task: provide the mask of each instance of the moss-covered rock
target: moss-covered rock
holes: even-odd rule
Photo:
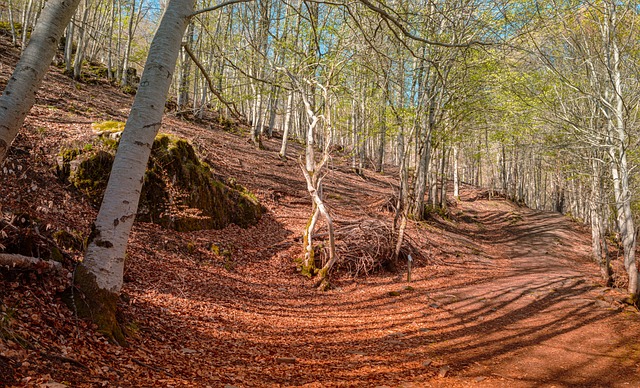
[[[72,164],[69,180],[72,185],[86,196],[93,205],[97,207],[101,204],[113,163],[114,159],[114,155],[109,152],[102,150],[98,150],[94,152],[86,152],[80,155]]]
[[[243,188],[231,187],[214,179],[209,166],[199,160],[192,146],[185,140],[166,135],[160,135],[155,139],[142,192],[138,215],[139,219],[154,222],[179,231],[189,231],[205,229],[220,229],[232,223],[242,227],[254,225],[260,218],[264,210],[255,197]]]
[[[209,166],[201,162],[192,146],[185,140],[161,133],[155,140],[144,180],[138,211],[138,220],[153,222],[178,231],[190,231],[206,229],[220,229],[232,223],[242,227],[247,227],[256,224],[261,217],[264,210],[254,195],[241,186],[234,183],[230,185],[215,180]],[[62,153],[63,162],[57,173],[82,193],[97,207],[101,202],[113,162],[113,150],[84,148],[73,151],[67,150]]]

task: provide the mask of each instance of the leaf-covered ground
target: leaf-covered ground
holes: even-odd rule
[[[63,304],[60,294],[68,280],[45,273],[4,271],[0,275],[0,386],[149,387],[153,386],[194,387],[415,387],[440,386],[525,387],[640,386],[640,320],[637,311],[620,304],[621,292],[600,286],[597,267],[588,260],[589,238],[584,227],[558,214],[535,212],[498,198],[487,199],[482,191],[468,187],[447,218],[409,224],[409,236],[422,253],[410,284],[405,281],[404,265],[399,273],[382,273],[358,279],[336,278],[329,292],[315,292],[310,281],[297,274],[294,261],[300,255],[301,235],[311,204],[296,160],[301,148],[293,145],[287,162],[278,159],[279,139],[265,140],[266,150],[256,150],[241,136],[225,132],[212,123],[194,124],[167,117],[161,130],[190,138],[218,176],[234,179],[255,193],[269,210],[258,225],[247,230],[232,226],[220,231],[174,233],[151,224],[137,223],[130,242],[121,309],[130,344],[124,348],[109,343]],[[125,119],[132,99],[107,85],[79,84],[53,68],[0,176],[0,203],[5,234],[27,213],[38,227],[35,238],[46,238],[62,228],[84,237],[97,211],[81,195],[57,180],[53,168],[61,146],[84,144],[92,138],[91,122]],[[366,219],[390,220],[392,216],[382,205],[392,196],[393,170],[382,176],[366,170],[364,179],[348,171],[346,158],[338,154],[333,160],[325,189],[326,202],[339,225]],[[0,39],[0,84],[3,88],[18,54]],[[66,250],[71,259],[80,259],[80,252]]]

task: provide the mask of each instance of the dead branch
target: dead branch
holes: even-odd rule
[[[76,360],[68,357],[57,354],[49,353],[42,351],[39,353],[44,357],[52,360],[56,360],[62,362],[68,363],[86,370],[90,369],[84,364],[79,361]]]
[[[345,272],[352,277],[367,276],[386,267],[391,267],[395,264],[397,236],[393,231],[391,225],[376,219],[364,219],[341,225],[335,230],[335,243],[336,255],[339,259],[336,265],[338,271]],[[403,258],[410,255],[418,261],[424,258],[420,251],[409,237],[405,235],[400,243],[398,255]]]
[[[218,99],[221,102],[231,111],[235,118],[240,119],[244,119],[243,115],[239,112],[234,102],[229,102],[222,96],[221,92],[216,89],[208,73],[202,64],[197,58],[188,45],[183,45],[186,52],[192,60],[197,67],[199,68],[206,80],[210,90]]]
[[[49,260],[45,260],[37,258],[15,254],[0,253],[0,267],[5,267],[11,270],[37,270],[47,272],[54,272],[60,274],[66,275],[67,271],[62,265],[61,263]]]

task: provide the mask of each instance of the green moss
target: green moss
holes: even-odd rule
[[[80,150],[76,148],[67,149],[63,148],[60,152],[55,170],[56,174],[60,180],[66,182],[69,177],[71,169],[71,162],[80,154]]]
[[[64,258],[61,251],[56,247],[52,247],[50,253],[50,259],[57,262],[63,262],[64,260]]]
[[[11,23],[7,21],[3,21],[1,22],[0,23],[0,31],[3,31],[5,34],[10,35],[11,33]],[[15,31],[21,31],[22,29],[22,24],[17,22],[13,22]]]
[[[85,241],[83,237],[77,232],[71,232],[64,230],[59,230],[54,232],[52,236],[54,240],[58,245],[64,249],[72,250],[78,252],[84,251]]]
[[[157,137],[153,145],[142,197],[139,215],[141,219],[155,222],[180,231],[190,231],[204,229],[220,229],[233,222],[242,227],[253,225],[259,220],[264,210],[255,197],[231,187],[213,179],[209,166],[199,160],[192,146],[185,140],[164,134]],[[154,198],[165,198],[162,202],[154,201]]]
[[[70,174],[69,179],[70,183],[77,189],[85,195],[94,206],[99,206],[102,200],[106,187],[113,163],[114,157],[111,153],[100,150],[95,153],[87,154],[83,154],[75,171]]]
[[[118,294],[102,289],[97,285],[95,275],[91,274],[81,265],[75,270],[74,284],[77,289],[73,294],[73,298],[70,297],[70,290],[65,299],[72,309],[75,309],[80,317],[90,319],[98,326],[98,331],[112,341],[123,345],[127,344],[122,329],[116,317]]]
[[[186,140],[170,135],[160,134],[154,142],[143,185],[138,211],[138,219],[159,224],[180,231],[190,231],[206,229],[220,229],[233,222],[242,228],[256,224],[265,211],[253,193],[241,186],[234,183],[232,187],[214,179],[211,169],[207,164],[200,161],[193,148]],[[93,205],[99,206],[107,184],[114,157],[115,150],[102,146],[89,149],[85,147],[63,150],[57,167],[59,178],[66,180],[87,197]],[[94,125],[94,129],[118,130],[118,122],[104,122],[100,125]],[[103,142],[112,138],[108,136],[101,136]]]
[[[124,122],[118,121],[109,120],[107,121],[99,122],[95,122],[91,124],[92,129],[96,132],[100,134],[101,133],[111,133],[120,132],[124,130],[125,124]]]
[[[123,93],[131,95],[135,95],[137,92],[137,88],[133,86],[129,85],[126,85],[122,87],[121,90]]]

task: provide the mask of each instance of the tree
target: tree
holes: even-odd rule
[[[92,228],[84,260],[76,271],[75,284],[83,294],[83,300],[75,303],[79,310],[84,316],[91,317],[98,325],[101,332],[119,342],[124,342],[124,337],[116,319],[116,305],[123,282],[125,254],[129,236],[136,215],[147,164],[155,138],[161,125],[165,103],[172,80],[184,33],[194,13],[194,0],[170,0],[152,42],[138,90],[120,141],[101,207]],[[222,6],[248,0],[232,0],[207,10],[214,10]]]
[[[9,147],[17,135],[23,123],[26,116],[35,102],[36,93],[39,88],[53,58],[61,37],[65,29],[79,4],[80,0],[50,0],[46,4],[37,23],[36,27],[27,46],[24,50],[19,61],[0,98],[0,164],[5,160]]]
[[[144,176],[152,145],[162,122],[165,103],[175,68],[182,38],[193,12],[195,0],[170,0],[152,42],[139,87],[120,141],[101,207],[92,228],[84,260],[76,271],[75,284],[84,295],[84,300],[76,302],[78,310],[95,321],[104,334],[120,342],[125,340],[116,320],[116,305],[123,282],[125,253],[129,236],[137,211]]]

